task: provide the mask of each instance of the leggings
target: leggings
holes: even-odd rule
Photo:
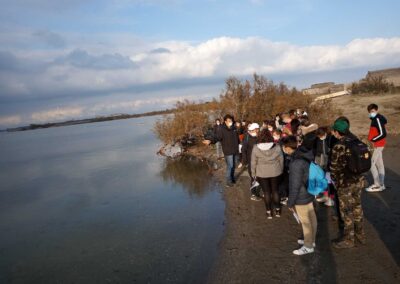
[[[265,205],[267,211],[271,211],[272,207],[273,207],[278,210],[280,210],[280,206],[279,185],[279,176],[275,177],[263,178],[258,177],[257,179],[260,184],[262,189],[264,193],[264,197]]]

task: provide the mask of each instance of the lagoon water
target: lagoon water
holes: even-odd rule
[[[220,192],[210,178],[207,167],[196,161],[186,160],[173,161],[155,155],[160,144],[151,130],[155,117],[141,118],[10,133],[0,133],[0,283],[204,283],[217,255],[217,245],[223,234],[224,205]]]

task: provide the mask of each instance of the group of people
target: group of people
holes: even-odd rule
[[[339,225],[339,237],[332,242],[335,248],[353,248],[356,241],[365,245],[365,235],[363,227],[363,212],[361,204],[361,193],[364,188],[368,192],[378,192],[386,189],[384,182],[385,172],[382,153],[386,142],[386,118],[378,112],[378,105],[370,104],[367,108],[371,122],[368,138],[368,145],[360,141],[350,130],[350,121],[345,117],[338,117],[331,127],[322,127],[310,122],[307,112],[298,109],[276,115],[274,120],[265,120],[260,127],[259,123],[235,122],[234,117],[228,114],[224,116],[223,122],[216,120],[213,135],[209,140],[203,140],[204,145],[217,144],[217,155],[225,157],[226,166],[226,187],[234,187],[236,182],[235,168],[247,167],[250,178],[250,199],[254,201],[264,200],[267,219],[281,216],[283,204],[288,206],[301,224],[304,236],[298,239],[298,243],[301,247],[292,252],[298,256],[314,252],[317,229],[317,220],[314,205],[314,200],[335,208],[334,212]],[[327,185],[322,194],[315,196],[309,192],[310,164],[316,164],[324,171]],[[370,169],[374,181],[368,188],[364,174]]]

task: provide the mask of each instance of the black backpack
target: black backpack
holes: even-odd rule
[[[369,171],[371,167],[371,161],[372,155],[369,148],[367,144],[364,143],[357,138],[352,139],[346,139],[345,144],[346,148],[350,151],[350,155],[347,156],[347,164],[346,168],[351,173],[355,175],[359,175]]]

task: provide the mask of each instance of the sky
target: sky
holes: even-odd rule
[[[121,113],[137,113],[171,107],[177,100],[186,99],[198,101],[206,101],[219,96],[224,87],[224,80],[230,76],[235,76],[245,79],[256,73],[278,82],[282,81],[293,87],[304,88],[313,83],[332,81],[340,83],[355,81],[364,77],[367,71],[400,66],[400,1],[392,0],[373,1],[315,0],[169,0],[0,0],[0,128],[12,127],[34,123],[52,122]]]

